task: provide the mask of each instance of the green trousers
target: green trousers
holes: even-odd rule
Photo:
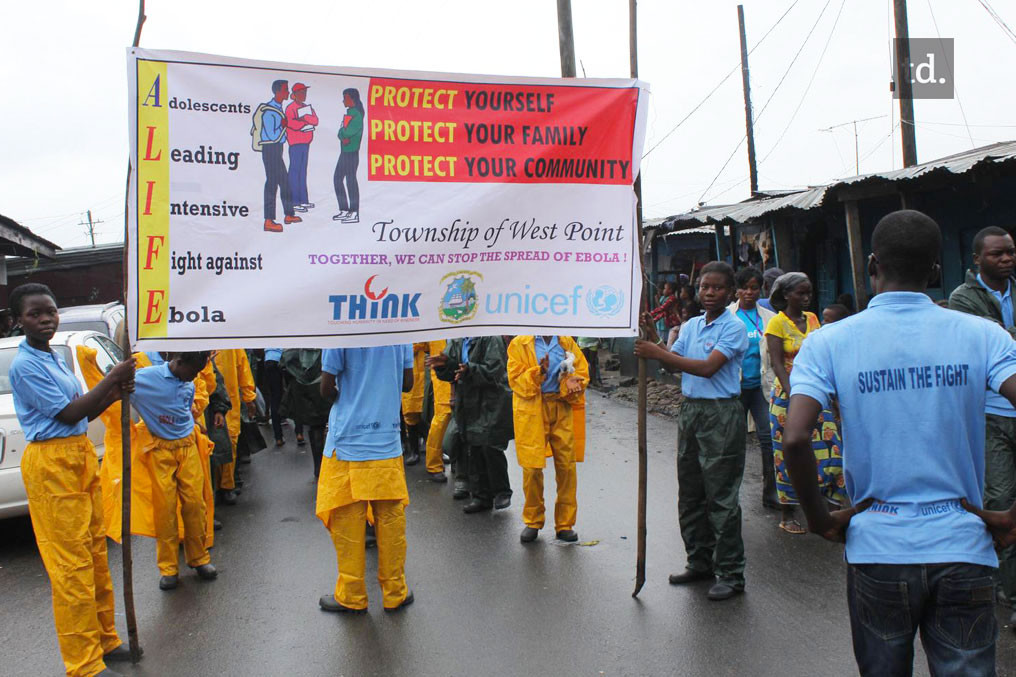
[[[742,512],[739,503],[739,494],[745,463],[746,419],[744,409],[737,398],[720,400],[685,399],[680,412],[677,461],[679,522],[687,556],[687,568],[702,572],[713,572],[718,578],[742,589],[744,585],[745,554],[741,533]]]
[[[984,507],[989,510],[1008,510],[1016,500],[1016,418],[986,414],[985,478]],[[1011,601],[1016,602],[1016,546],[1009,546],[999,553],[999,576],[1004,592]]]

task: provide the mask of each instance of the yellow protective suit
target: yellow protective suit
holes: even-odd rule
[[[557,393],[542,393],[543,374],[536,356],[534,336],[518,336],[509,344],[507,369],[509,384],[513,391],[513,414],[517,459],[523,470],[523,487],[525,498],[523,521],[529,527],[541,529],[545,522],[543,471],[548,456],[553,456],[557,489],[555,508],[555,530],[560,531],[573,528],[577,515],[577,478],[576,463],[584,460],[585,436],[585,405],[584,390],[589,380],[587,363],[580,349],[570,336],[558,336],[558,342],[565,351],[575,356],[574,373],[582,383],[583,391],[569,396],[563,378]]]
[[[192,411],[196,422],[202,431],[206,431],[205,426],[204,413],[209,403],[210,394],[216,390],[216,379],[211,361],[210,360],[196,378],[194,382],[195,386],[195,396]]]
[[[118,400],[100,416],[105,428],[104,445],[105,451],[100,472],[103,503],[103,522],[105,535],[119,543],[122,538],[122,460],[121,405]],[[131,533],[155,538],[157,521],[154,515],[152,474],[143,450],[154,442],[146,427],[131,424],[131,469]],[[214,545],[214,497],[212,492],[209,459],[213,449],[212,443],[199,428],[195,432],[199,456],[202,462],[203,491],[206,516],[205,545],[209,548]],[[90,389],[104,377],[96,364],[96,350],[79,345],[76,349],[84,380]],[[136,353],[138,369],[152,366],[148,357],[143,353]],[[178,507],[179,540],[185,539],[184,522]]]
[[[215,363],[223,377],[224,383],[231,401],[232,409],[225,417],[232,445],[232,463],[220,465],[217,471],[217,488],[225,490],[235,489],[234,472],[242,413],[245,403],[256,401],[256,389],[246,353],[243,349],[220,350],[214,357]]]
[[[432,370],[431,377],[434,401],[434,413],[427,436],[426,449],[426,470],[430,473],[442,472],[444,468],[442,457],[442,446],[445,434],[452,417],[452,383],[438,379]],[[429,341],[428,348],[429,355],[434,356],[442,354],[446,346],[446,340]],[[414,379],[416,373],[414,363]]]
[[[385,608],[397,608],[406,598],[409,593],[405,577],[406,542],[405,537],[405,507],[409,502],[402,457],[373,461],[356,462],[342,461],[333,456],[323,458],[318,485],[315,513],[329,530],[337,555],[338,575],[334,596],[337,602],[351,609],[366,609],[368,600],[365,579],[365,527],[368,508],[373,512],[378,552],[378,578]]]
[[[167,440],[151,435],[151,443],[144,448],[147,459],[144,465],[148,470],[152,489],[151,498],[157,544],[156,549],[160,576],[178,575],[180,534],[182,529],[186,562],[191,568],[210,563],[210,555],[206,546],[207,528],[206,501],[212,502],[205,489],[210,493],[210,483],[207,454],[202,458],[198,448],[199,429],[195,427],[190,436],[176,440]],[[178,510],[182,515],[182,521],[177,518]]]
[[[103,507],[96,451],[85,435],[28,443],[20,467],[26,490],[31,518],[40,554],[51,582],[54,619],[60,648],[67,675],[73,677],[92,676],[105,669],[103,655],[122,645],[114,624],[114,593],[108,568],[105,535],[103,528]]]
[[[410,426],[414,426],[420,423],[423,406],[425,383],[425,371],[424,362],[426,357],[427,343],[413,343],[413,350],[414,363],[413,368],[413,386],[411,392],[402,392],[402,410],[405,423]]]

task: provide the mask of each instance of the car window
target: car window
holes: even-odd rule
[[[114,358],[100,342],[101,337],[93,335],[86,338],[83,342],[86,347],[96,350],[96,361],[100,372],[104,375],[110,372],[117,362]]]
[[[95,338],[106,350],[114,360],[118,362],[123,359],[123,352],[120,346],[110,339],[105,336],[96,336]]]
[[[8,348],[0,349],[0,395],[10,394],[12,390],[9,372],[11,364],[18,351],[17,345]],[[70,349],[66,346],[52,346],[53,350],[57,351],[73,371]]]
[[[109,334],[109,329],[105,322],[100,320],[88,320],[72,321],[61,321],[59,327],[59,331],[95,331],[105,335]]]

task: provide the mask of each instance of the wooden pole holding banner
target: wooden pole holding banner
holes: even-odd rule
[[[571,8],[571,0],[557,0],[557,11],[560,55],[562,78],[576,78],[576,61],[574,47],[573,26]]]
[[[132,663],[137,664],[140,660],[141,655],[133,593],[133,569],[131,531],[131,435],[130,392],[123,391],[121,401],[122,469],[121,479],[122,497],[122,521],[121,542],[123,566],[123,584],[124,604],[127,624],[129,647]],[[123,322],[125,331],[121,332],[121,347],[126,358],[132,353],[127,327],[129,308],[127,291],[129,244],[129,195],[131,183],[131,166],[129,161],[127,171],[125,199],[124,257],[123,261],[124,283],[124,302],[125,310]],[[133,47],[138,47],[143,24],[146,18],[144,0],[139,0],[138,17],[133,42]]]
[[[647,386],[648,370],[646,358],[638,358],[637,418],[638,478],[637,521],[637,555],[635,588],[631,596],[636,598],[645,583],[646,553],[647,464]],[[644,240],[642,219],[641,172],[633,184],[636,197],[636,217],[638,240],[638,254],[643,283],[640,304],[640,321],[642,312],[648,312],[647,282],[644,267]],[[629,0],[630,52],[630,72],[633,79],[638,78],[637,49],[637,15],[636,0]]]

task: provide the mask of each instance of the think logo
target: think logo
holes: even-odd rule
[[[412,319],[419,318],[418,303],[422,293],[389,294],[389,288],[385,287],[379,291],[373,283],[378,275],[373,275],[366,280],[363,294],[352,294],[330,295],[328,300],[332,305],[333,321],[365,321],[383,319]]]

